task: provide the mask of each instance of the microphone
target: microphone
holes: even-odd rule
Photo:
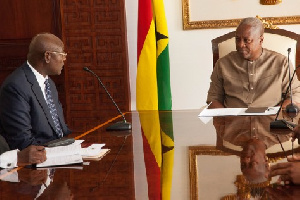
[[[84,70],[93,74],[98,80],[98,81],[104,89],[106,93],[109,97],[117,109],[118,111],[121,115],[123,119],[123,121],[118,122],[106,128],[107,131],[118,131],[131,130],[132,128],[132,127],[131,123],[127,122],[124,115],[123,114],[120,110],[118,106],[106,88],[102,82],[100,78],[100,77],[87,67],[83,67],[83,71]]]
[[[293,103],[292,98],[292,90],[291,83],[293,79],[293,77],[291,80],[291,75],[289,63],[290,63],[289,59],[290,51],[291,53],[291,48],[288,48],[288,62],[289,78],[289,83],[290,95],[291,103],[286,106],[286,108],[285,112],[288,113],[292,113],[294,115],[298,113],[299,111],[299,109],[297,105]],[[295,71],[294,72],[295,74]],[[294,75],[293,76],[294,78]]]
[[[291,84],[297,69],[300,67],[300,65],[296,67],[291,78],[289,82],[289,84],[286,91],[283,96],[280,107],[277,112],[274,121],[270,123],[270,129],[284,129],[288,128],[291,129],[296,126],[296,124],[289,122],[283,119],[281,120],[277,120],[278,117],[283,105],[283,103],[286,98],[287,94],[291,87]],[[290,103],[289,105],[291,105]]]

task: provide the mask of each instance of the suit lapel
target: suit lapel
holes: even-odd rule
[[[24,66],[23,64],[23,69],[28,81],[32,86],[31,88],[37,100],[41,106],[43,111],[44,112],[49,123],[52,127],[54,131],[55,130],[55,126],[51,115],[47,104],[44,98],[43,94],[39,85],[34,74],[30,68],[26,63]]]

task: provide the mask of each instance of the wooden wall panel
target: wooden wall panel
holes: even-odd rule
[[[30,41],[33,36],[40,32],[50,32],[61,38],[65,44],[65,49],[68,54],[64,69],[60,76],[52,76],[58,89],[60,100],[62,102],[67,123],[72,130],[76,132],[83,132],[119,114],[113,104],[105,93],[104,89],[99,86],[97,79],[87,72],[83,71],[83,67],[87,66],[101,77],[102,81],[123,112],[130,110],[129,81],[126,33],[125,12],[124,0],[21,0],[17,1],[1,0],[0,15],[1,30],[0,33],[0,83],[16,68],[26,61],[26,57]]]
[[[20,0],[16,1],[6,0],[1,0],[0,13],[0,22],[1,26],[0,37],[0,85],[9,74],[24,62],[26,61],[26,57],[28,50],[28,46],[33,36],[40,32],[50,32],[55,34],[60,37],[61,30],[60,19],[59,0]],[[59,78],[63,79],[64,77]]]
[[[62,33],[62,37],[65,44],[65,49],[68,54],[65,66],[65,81],[67,121],[69,126],[73,129],[74,134],[78,134],[87,131],[94,127],[119,114],[103,88],[99,84],[97,78],[82,69],[87,66],[98,75],[122,111],[124,112],[130,110],[129,89],[129,82],[125,16],[125,11],[124,0],[61,0]],[[109,191],[109,187],[95,185],[99,181],[99,177],[83,183],[84,190],[76,189],[73,191],[78,194],[88,190],[92,195],[96,194],[103,199],[110,199],[122,196],[129,199],[134,199],[134,190],[129,190],[128,187],[134,184],[132,172],[133,162],[132,146],[128,146],[120,154],[104,185],[110,185],[110,181],[120,183],[118,186],[119,195]],[[113,156],[118,149],[116,140],[123,140],[110,135],[108,136],[97,130],[87,137],[87,142],[101,141],[107,144],[114,144],[117,146],[108,146],[112,151]],[[122,166],[123,175],[126,174],[126,179],[121,180],[115,170],[120,171],[118,166]],[[102,162],[92,164],[99,164],[98,171],[106,172],[109,166],[104,166]],[[70,175],[70,183],[79,182],[75,172]],[[109,155],[103,159],[110,159]],[[75,187],[71,183],[70,188]],[[126,153],[126,158],[122,155]]]
[[[31,39],[34,35],[40,32],[50,32],[56,34],[59,32],[60,28],[60,18],[56,16],[59,12],[57,14],[59,4],[59,0],[20,0],[16,1],[6,0],[1,0],[0,13],[0,17],[1,27],[0,36],[1,40]]]
[[[91,74],[83,70],[83,67],[88,67],[92,70],[99,76],[109,92],[123,112],[129,110],[129,85],[128,62],[126,36],[125,11],[124,0],[83,0],[79,1],[69,0],[61,0],[62,31],[63,39],[68,56],[65,69],[67,113],[68,124],[72,127],[75,132],[81,132],[89,129],[114,116],[119,114],[103,88],[99,85],[98,80]]]

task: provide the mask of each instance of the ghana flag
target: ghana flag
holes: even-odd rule
[[[174,143],[172,119],[172,112],[168,112],[160,113],[159,110],[172,110],[172,102],[170,82],[169,45],[167,26],[165,16],[163,0],[139,0],[138,27],[138,41],[137,52],[138,62],[136,88],[136,93],[137,109],[139,112],[143,141],[144,158],[148,185],[148,195],[149,199],[170,199],[171,191],[174,154]]]
[[[160,112],[157,110],[153,110],[151,111],[139,111],[139,117],[140,119],[143,142],[144,160],[148,185],[148,196],[150,200],[155,199],[160,199],[167,200],[171,199],[172,177],[173,173],[174,153],[174,140],[173,133],[172,112]]]
[[[163,0],[139,0],[138,25],[137,57],[138,59],[136,86],[136,98],[137,110],[172,110],[172,101],[170,83],[169,45],[167,25],[165,16]]]

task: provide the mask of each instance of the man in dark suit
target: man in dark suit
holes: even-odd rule
[[[61,103],[59,102],[58,95],[54,82],[50,79],[49,75],[60,75],[67,55],[64,51],[64,46],[62,41],[54,35],[49,33],[43,33],[35,36],[32,40],[29,46],[29,51],[27,57],[27,61],[10,75],[6,79],[3,83],[0,92],[0,132],[6,140],[10,148],[22,150],[30,145],[41,145],[49,141],[63,137],[71,132],[65,123]]]

